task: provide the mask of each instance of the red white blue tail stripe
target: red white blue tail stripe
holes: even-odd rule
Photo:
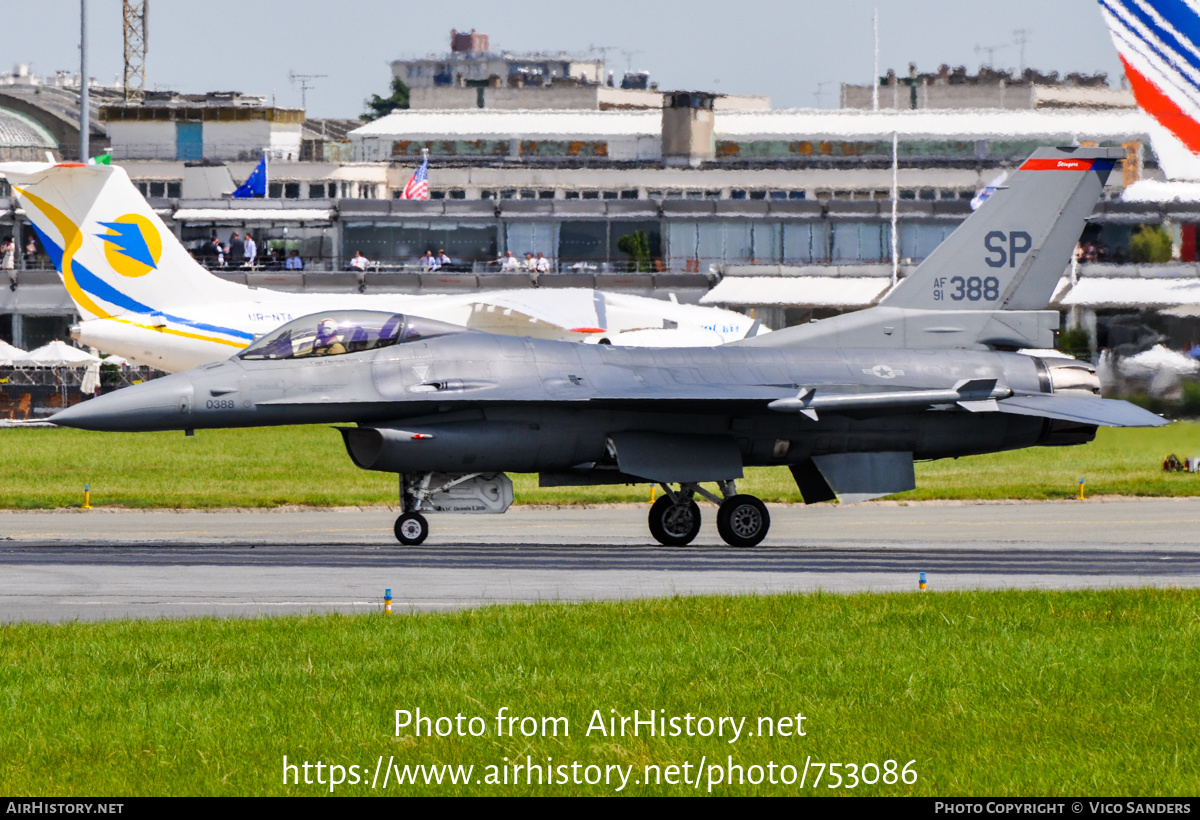
[[[1098,0],[1138,105],[1169,133],[1174,146],[1160,145],[1160,139],[1155,138],[1155,151],[1169,176],[1200,177],[1200,161],[1186,162],[1193,168],[1180,167],[1178,159],[1191,160],[1200,155],[1200,7],[1196,0]]]

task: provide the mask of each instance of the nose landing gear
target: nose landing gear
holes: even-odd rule
[[[412,512],[406,512],[397,519],[394,528],[395,536],[400,543],[409,546],[415,546],[421,544],[427,537],[429,530],[428,522],[420,513]]]

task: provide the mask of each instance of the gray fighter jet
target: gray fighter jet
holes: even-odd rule
[[[185,430],[309,423],[355,425],[339,427],[350,458],[361,468],[399,474],[400,515],[394,533],[403,544],[420,544],[429,533],[425,514],[440,512],[502,513],[514,500],[507,472],[538,472],[543,486],[654,482],[665,491],[649,512],[650,533],[663,545],[687,545],[702,526],[697,495],[718,504],[717,529],[727,544],[756,546],[769,532],[769,512],[759,499],[735,490],[746,465],[790,468],[806,502],[866,500],[914,488],[914,461],[1091,441],[1098,426],[1158,426],[1164,420],[1125,402],[1102,399],[1093,367],[1073,359],[1024,355],[1017,348],[1051,348],[1059,315],[1044,309],[1116,157],[1110,149],[1042,149],[876,308],[715,348],[651,349],[598,346],[492,335],[413,316],[373,311],[333,311],[297,319],[268,334],[231,359],[120,391],[64,410],[53,418],[59,425],[105,431]]]

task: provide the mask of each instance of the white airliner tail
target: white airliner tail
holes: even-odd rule
[[[1161,168],[1169,180],[1200,181],[1200,5],[1188,0],[1098,0],[1137,103],[1155,121],[1150,130],[1151,141]]]
[[[9,163],[0,165],[0,173],[7,178],[30,219],[45,250],[62,275],[68,291],[84,319],[120,316],[153,324],[158,318],[180,312],[180,307],[227,302],[246,298],[247,288],[219,279],[197,263],[132,184],[123,168],[104,165]]]

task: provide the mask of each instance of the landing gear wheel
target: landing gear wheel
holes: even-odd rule
[[[394,527],[395,538],[402,544],[410,546],[420,545],[427,537],[429,529],[427,521],[421,514],[411,512],[401,515],[397,520]]]
[[[765,505],[757,498],[751,495],[739,494],[728,498],[720,505],[717,516],[717,528],[722,539],[732,547],[745,548],[756,546],[766,537],[770,526],[770,517]]]
[[[649,529],[654,538],[660,543],[666,546],[683,546],[691,542],[697,535],[701,527],[701,517],[698,505],[692,500],[677,505],[667,496],[662,496],[654,503],[649,514]]]

